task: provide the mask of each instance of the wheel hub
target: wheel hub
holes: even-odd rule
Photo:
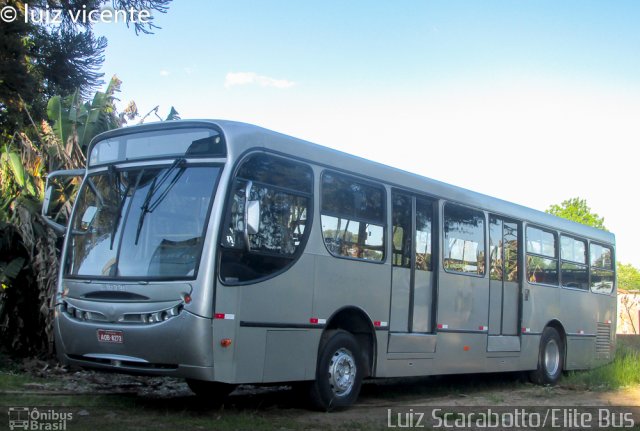
[[[334,393],[338,396],[345,396],[349,394],[353,388],[356,375],[356,366],[354,358],[351,352],[345,348],[341,348],[334,353],[329,365],[329,382]]]
[[[559,368],[560,364],[560,350],[558,345],[555,340],[551,339],[547,344],[545,351],[545,368],[550,376],[555,376]]]

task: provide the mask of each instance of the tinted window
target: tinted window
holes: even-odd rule
[[[266,154],[256,154],[247,159],[241,166],[236,177],[267,184],[308,194],[312,194],[312,172],[308,166],[284,159],[276,158]]]
[[[380,187],[371,185],[357,181],[345,176],[333,173],[325,172],[323,176],[322,185],[322,213],[324,214],[340,216],[344,218],[363,220],[383,224],[384,216],[384,190]]]
[[[455,205],[447,204],[444,210],[444,258],[443,262],[445,270],[478,275],[485,275],[485,253],[484,214],[479,211]]]
[[[558,263],[556,247],[556,234],[535,227],[527,226],[526,231],[527,267],[527,278],[529,282],[534,283],[553,285],[558,285]]]
[[[595,268],[609,269],[613,269],[612,252],[611,248],[592,243],[590,246],[590,258],[591,266]]]
[[[582,264],[586,264],[586,245],[585,241],[562,235],[561,238],[561,256],[562,260],[564,260]]]
[[[312,184],[312,170],[306,165],[260,153],[249,156],[239,168],[227,206],[223,232],[221,242],[222,247],[221,260],[221,278],[228,283],[245,282],[265,277],[282,270],[294,261],[306,236],[308,229]],[[252,211],[256,216],[256,226],[244,226]]]
[[[392,226],[393,224],[393,266],[397,266],[407,268],[411,268],[412,233],[412,198],[408,196],[394,193],[393,198]]]
[[[416,233],[412,237],[412,215],[413,197],[401,194],[394,194],[392,215],[393,219],[393,266],[411,268],[412,251],[415,247],[415,270],[431,270],[433,202],[427,200],[415,198],[416,205],[415,222]]]
[[[590,247],[591,277],[590,287],[593,292],[609,294],[613,291],[614,287],[615,274],[613,268],[613,255],[612,248],[592,243]]]
[[[502,280],[512,282],[518,281],[518,224],[513,222],[506,221],[491,215],[490,220],[490,276],[492,280]]]
[[[589,288],[588,275],[588,269],[586,263],[586,243],[585,241],[562,235],[561,238],[561,280],[562,286],[587,290]]]
[[[431,202],[420,199],[416,199],[416,230],[415,241],[416,263],[416,270],[424,270],[431,271],[432,239],[432,227],[433,205]]]
[[[322,179],[322,202],[321,215],[323,240],[329,252],[334,255],[366,260],[380,261],[384,260],[384,189],[380,186],[371,185],[350,177],[330,172],[324,172]]]

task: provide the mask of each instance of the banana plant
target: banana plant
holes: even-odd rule
[[[56,137],[70,155],[74,150],[75,145],[85,155],[90,141],[99,133],[122,126],[122,120],[116,113],[115,104],[116,98],[114,94],[120,91],[121,81],[115,76],[113,76],[104,92],[97,91],[92,100],[83,102],[78,90],[66,97],[55,96],[50,99],[47,108],[47,114],[53,125],[52,129]]]

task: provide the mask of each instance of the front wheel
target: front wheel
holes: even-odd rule
[[[558,381],[562,373],[564,358],[564,349],[562,340],[557,330],[551,327],[544,328],[541,338],[537,370],[530,372],[529,376],[531,381],[537,384],[544,385],[555,385]]]
[[[350,406],[355,402],[359,394],[362,382],[364,368],[362,356],[358,342],[352,334],[341,329],[327,334],[319,355],[315,381],[311,384],[310,396],[313,406],[321,410],[329,411]]]

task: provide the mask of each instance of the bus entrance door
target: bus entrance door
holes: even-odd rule
[[[432,242],[433,238],[434,202],[425,198],[394,192],[392,196],[393,204],[393,256],[390,330],[388,352],[401,353],[431,353],[435,351],[435,335],[433,335],[433,294]]]
[[[519,224],[490,214],[490,290],[489,313],[489,330],[488,351],[520,351],[520,340],[518,336],[518,327],[520,312],[520,284],[518,250],[518,242],[521,235]]]

